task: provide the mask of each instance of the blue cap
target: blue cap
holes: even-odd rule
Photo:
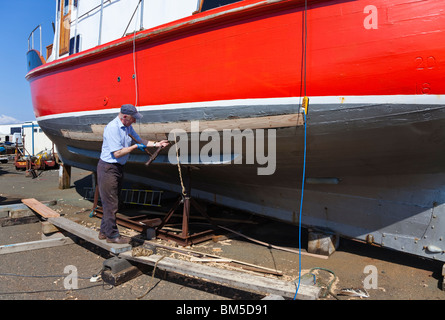
[[[121,106],[121,111],[119,111],[123,114],[129,115],[135,118],[136,119],[140,119],[142,118],[142,114],[141,114],[137,111],[136,107],[130,104],[125,104]]]

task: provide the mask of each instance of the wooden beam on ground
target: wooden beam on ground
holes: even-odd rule
[[[33,216],[28,216],[16,218],[9,218],[11,217],[4,218],[0,218],[0,225],[1,227],[5,227],[19,225],[25,224],[36,223],[40,221],[38,217],[34,214],[31,215]]]
[[[4,245],[0,246],[0,255],[3,254],[15,253],[20,252],[38,249],[48,248],[58,246],[71,244],[75,242],[69,237],[62,237],[60,238],[34,241],[14,244]]]
[[[181,274],[192,277],[197,277],[203,280],[217,283],[239,288],[244,290],[262,293],[279,295],[284,297],[293,298],[296,291],[296,286],[294,283],[250,274],[222,269],[203,265],[187,261],[178,260],[160,255],[142,256],[133,257],[130,251],[119,254],[119,257],[145,264],[153,266],[156,264],[157,269]],[[307,300],[316,300],[319,296],[321,288],[314,286],[304,285],[300,284],[299,292],[296,298]]]
[[[232,263],[239,265],[243,268],[246,268],[258,272],[266,273],[281,276],[284,274],[280,270],[268,268],[261,266],[252,264],[242,261],[211,254],[209,253],[205,253],[184,248],[178,248],[160,244],[153,242],[147,241],[146,243],[150,246],[152,246],[164,249],[170,250],[177,253],[189,256],[193,256],[199,258],[209,258],[220,259],[219,262],[227,262],[228,259]]]
[[[22,202],[28,206],[43,217],[47,218],[49,222],[58,227],[85,240],[98,246],[115,254],[133,249],[130,244],[121,244],[107,243],[106,240],[98,240],[98,232],[91,229],[83,226],[75,222],[65,218],[61,217],[58,213],[42,204],[42,203],[33,198],[29,199],[22,199]]]
[[[29,207],[22,203],[15,203],[17,204],[1,205],[0,208],[0,218],[19,218],[31,216],[35,216],[35,215]],[[51,201],[42,201],[41,203],[47,206],[52,206],[58,203],[55,199]]]
[[[98,240],[98,232],[89,228],[88,228],[68,219],[61,217],[54,217],[52,218],[48,218],[48,221],[57,227],[77,236],[106,250],[116,254],[127,251],[132,249],[132,246],[129,244],[123,244],[107,243],[106,240]]]
[[[225,230],[233,233],[246,239],[258,244],[271,248],[278,250],[299,254],[313,257],[317,258],[326,259],[330,258],[328,256],[319,254],[302,251],[300,252],[297,250],[279,246],[273,245],[269,243],[263,242],[235,231],[226,227],[218,225],[218,227]]]
[[[60,214],[33,198],[28,198],[30,199],[22,199],[21,201],[30,208],[40,215],[45,218],[58,217],[60,216]]]

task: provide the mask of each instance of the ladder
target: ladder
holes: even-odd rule
[[[122,189],[121,192],[120,198],[123,203],[138,205],[153,206],[161,207],[161,198],[163,191],[153,190],[128,189],[127,189]],[[94,195],[95,189],[90,187],[84,187],[85,193],[84,199],[89,200],[94,200]]]
[[[152,206],[156,206],[160,207],[162,191],[152,190],[125,189],[122,189],[121,193],[121,197],[124,203],[142,205]]]

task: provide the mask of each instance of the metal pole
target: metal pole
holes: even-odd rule
[[[78,27],[79,11],[79,4],[80,0],[77,1],[76,14],[76,23],[75,27],[74,44],[73,53],[76,53],[77,43],[77,33]]]
[[[141,17],[140,30],[143,30],[144,28],[143,24],[144,12],[144,2],[146,1],[142,0],[141,1]]]
[[[35,123],[31,122],[31,129],[32,135],[31,133],[32,141],[32,156],[36,155],[33,153],[35,152],[34,147],[34,124]]]
[[[197,7],[195,12],[193,13],[199,13],[201,9],[202,5],[202,2],[204,1],[200,0],[198,1],[197,2]]]
[[[104,0],[101,0],[101,8],[100,19],[99,34],[99,38],[98,45],[102,44],[101,43],[102,26],[103,20],[103,8]]]
[[[40,34],[40,54],[42,57],[42,28],[40,24],[39,28]]]
[[[55,60],[59,58],[59,51],[60,33],[60,10],[59,12],[60,6],[60,0],[56,1],[56,31],[54,45],[54,49],[53,47],[54,53],[54,58]]]

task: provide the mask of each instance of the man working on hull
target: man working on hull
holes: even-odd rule
[[[133,105],[127,104],[121,106],[120,114],[106,126],[104,131],[102,149],[100,159],[97,166],[97,174],[98,184],[103,210],[103,215],[98,239],[105,240],[110,243],[128,243],[130,239],[120,236],[116,223],[116,214],[118,210],[119,200],[119,196],[122,186],[124,166],[128,159],[130,153],[137,149],[144,150],[149,146],[157,147],[159,146],[164,147],[169,144],[167,140],[157,142],[142,140],[132,127],[132,124],[142,117]],[[131,136],[138,140],[139,144],[132,144],[132,140]]]

